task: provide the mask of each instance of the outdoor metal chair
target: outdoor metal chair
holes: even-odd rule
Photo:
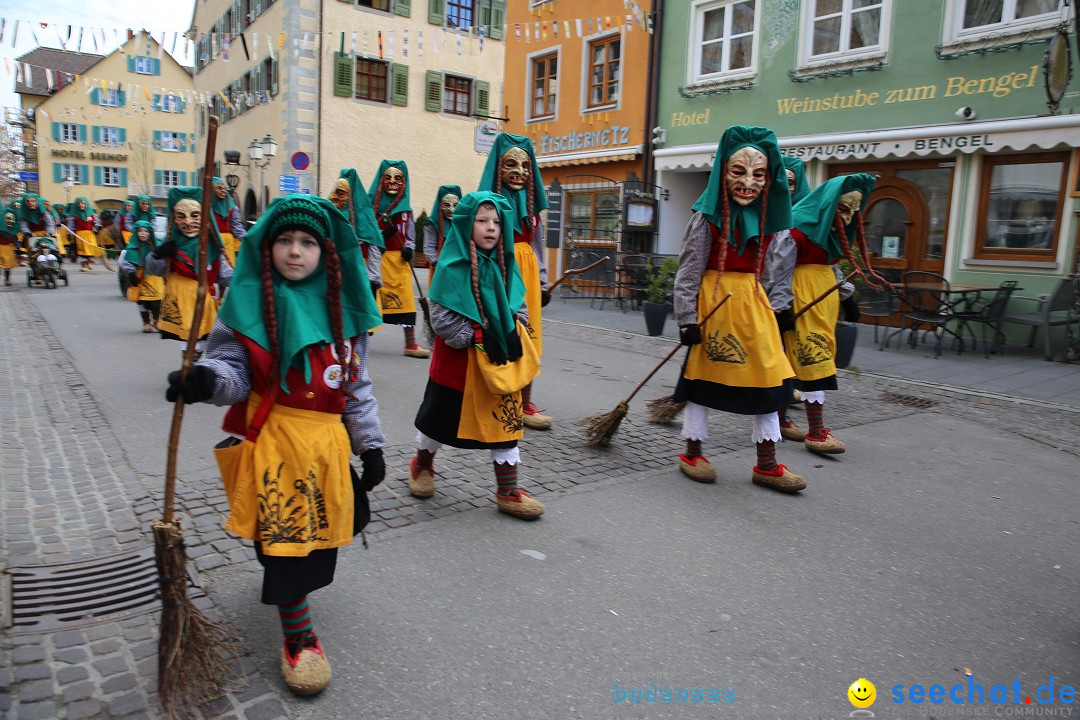
[[[619,291],[619,299],[620,305],[625,301],[629,301],[635,309],[640,309],[644,296],[644,292],[648,284],[648,269],[651,260],[645,255],[625,255],[620,268]],[[623,312],[627,309],[623,305]]]
[[[1052,327],[1069,325],[1068,311],[1072,302],[1072,280],[1068,278],[1061,278],[1050,295],[1045,299],[1020,296],[1014,296],[1015,299],[1022,299],[1036,302],[1040,308],[1036,311],[1016,314],[1006,313],[1003,318],[1004,322],[1032,326],[1027,347],[1034,347],[1036,332],[1042,327],[1045,347],[1045,360],[1052,360]]]
[[[908,271],[903,274],[903,285],[900,298],[901,318],[900,327],[885,338],[883,347],[887,347],[891,336],[900,334],[906,326],[910,330],[909,343],[916,348],[919,328],[928,325],[922,336],[932,332],[936,338],[934,353],[935,358],[940,356],[942,343],[948,322],[952,319],[949,307],[950,282],[940,274],[924,271]]]
[[[893,290],[886,286],[880,290],[876,290],[864,284],[860,284],[857,291],[858,303],[860,314],[863,319],[874,318],[874,342],[879,343],[879,327],[883,318],[886,329],[885,334],[887,335],[892,319],[900,313],[896,294]]]
[[[963,332],[966,328],[974,339],[974,334],[969,325],[981,325],[981,335],[984,347],[984,356],[988,359],[991,347],[986,338],[988,329],[993,329],[993,347],[998,354],[1002,354],[1004,346],[1004,334],[1002,330],[1002,324],[1009,299],[1017,286],[1017,281],[1003,281],[992,297],[984,301],[975,300],[971,305],[961,310],[953,310],[953,316],[958,322],[957,333],[962,343]]]

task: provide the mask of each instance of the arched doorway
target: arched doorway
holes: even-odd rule
[[[257,199],[253,190],[249,187],[245,194],[243,209],[244,220],[246,220],[250,217],[258,217],[258,212]]]
[[[872,265],[891,281],[899,281],[904,271],[921,270],[942,273],[944,263],[942,249],[936,243],[927,243],[929,208],[923,193],[914,183],[899,177],[883,177],[875,186],[864,213],[864,225],[868,250],[872,253]]]

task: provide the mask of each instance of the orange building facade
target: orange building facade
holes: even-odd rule
[[[628,199],[652,198],[651,187],[642,185],[646,135],[646,106],[650,34],[642,27],[643,16],[628,16],[624,0],[594,0],[588,4],[575,0],[516,0],[507,4],[507,42],[505,68],[505,98],[508,120],[502,129],[532,139],[552,207],[548,219],[548,268],[566,268],[586,250],[606,254],[654,251],[655,235],[652,227],[626,221]],[[641,207],[631,209],[631,221],[642,216]]]

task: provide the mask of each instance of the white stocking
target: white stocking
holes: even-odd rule
[[[824,404],[825,400],[825,390],[820,390],[818,391],[802,391],[801,393],[804,403],[809,403]]]
[[[418,449],[426,451],[434,454],[441,449],[442,444],[432,439],[421,432],[418,432],[417,437]]]
[[[520,454],[518,447],[509,448],[491,449],[491,459],[493,463],[512,465],[518,465],[520,462]]]
[[[779,417],[777,412],[754,415],[753,422],[752,441],[756,444],[767,440],[780,441],[782,437],[780,432]]]
[[[684,415],[683,426],[681,435],[683,439],[700,441],[707,439],[708,435],[707,417],[708,413],[708,409],[704,406],[691,402],[687,402],[684,411]]]

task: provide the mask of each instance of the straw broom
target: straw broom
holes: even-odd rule
[[[582,274],[608,261],[610,258],[606,255],[598,260],[584,267],[575,269],[567,269],[562,276],[558,278],[555,282],[548,287],[548,292],[550,293],[569,276]]]
[[[673,421],[685,406],[685,402],[676,402],[671,395],[646,402],[646,416],[647,422],[655,424],[666,424]],[[793,320],[798,318],[839,288],[858,273],[854,271],[819,296],[809,304],[803,308],[794,316]]]
[[[242,652],[239,638],[224,626],[209,619],[192,603],[188,592],[186,551],[179,520],[174,514],[178,446],[185,404],[180,400],[175,403],[168,445],[163,516],[152,525],[162,607],[158,651],[158,691],[161,709],[170,718],[199,714],[198,707],[222,695],[233,664]],[[211,117],[207,136],[200,233],[197,258],[199,281],[191,328],[181,367],[181,379],[186,378],[192,365],[203,314],[208,284],[207,266],[210,211],[213,163],[218,119]]]
[[[629,408],[629,403],[641,389],[678,351],[683,345],[676,345],[652,370],[635,388],[628,398],[617,405],[615,409],[605,414],[585,418],[577,423],[588,437],[586,446],[606,446],[617,432],[623,418],[627,415]],[[699,328],[729,300],[732,293],[728,292],[698,324]]]

